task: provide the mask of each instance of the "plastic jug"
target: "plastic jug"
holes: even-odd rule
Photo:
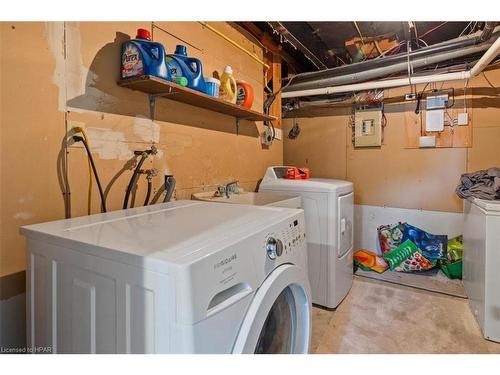
[[[175,52],[176,53],[167,55],[166,61],[172,81],[176,81],[177,77],[184,76],[187,80],[187,87],[199,91],[206,93],[206,87],[202,69],[202,64],[199,59],[187,56],[187,50],[185,46],[177,44]]]
[[[220,92],[220,97],[227,101],[232,103],[236,103],[237,97],[237,84],[232,74],[232,69],[230,66],[226,66],[220,80],[221,81]]]
[[[236,82],[237,86],[237,97],[236,104],[248,109],[251,109],[254,99],[254,93],[252,85],[246,82],[241,80],[237,80]]]
[[[165,50],[163,45],[159,43],[151,41],[151,36],[149,31],[145,29],[138,29],[136,38],[122,43],[121,62],[121,79],[127,79],[137,77],[144,75],[150,75],[165,79],[170,79],[165,59]]]

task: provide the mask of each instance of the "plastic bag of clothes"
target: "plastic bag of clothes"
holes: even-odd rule
[[[405,240],[402,244],[390,252],[385,254],[384,257],[392,271],[406,272],[425,271],[431,269],[436,265],[436,261],[432,261],[428,259],[423,255],[421,250],[410,240]]]
[[[388,265],[384,259],[384,258],[379,256],[371,251],[362,249],[358,251],[353,254],[354,263],[363,270],[367,271],[371,270],[380,273],[384,272],[388,269]]]
[[[433,235],[407,223],[403,223],[399,223],[390,225],[383,225],[377,228],[381,250],[383,254],[390,252],[402,244],[405,240],[411,240],[421,251],[426,258],[431,260],[440,259],[447,259],[447,245],[448,237],[445,235]]]
[[[420,249],[425,257],[429,259],[447,259],[447,251],[448,235],[433,235],[409,224],[405,223],[403,225],[403,241],[410,240]]]
[[[403,223],[398,223],[396,224],[379,226],[377,229],[379,241],[382,253],[383,254],[393,251],[396,248],[401,245],[403,237]]]

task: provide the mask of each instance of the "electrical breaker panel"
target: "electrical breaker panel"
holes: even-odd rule
[[[378,109],[367,109],[363,110],[355,110],[355,117],[354,144],[355,147],[374,147],[381,146],[382,142],[382,111]]]

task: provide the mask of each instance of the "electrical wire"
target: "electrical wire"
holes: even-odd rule
[[[355,27],[358,33],[361,40],[362,45],[365,46],[364,39],[362,34],[358,26],[356,21],[353,21]]]
[[[490,86],[491,87],[496,89],[497,87],[494,86],[489,80],[486,75],[484,71],[481,72],[483,76],[487,82]]]
[[[470,21],[467,25],[459,35],[458,37],[461,37],[464,33],[469,27],[470,26],[471,26],[473,21]],[[471,29],[472,31],[472,28]]]
[[[73,140],[76,142],[82,142],[86,150],[88,158],[90,161],[91,165],[98,188],[101,200],[101,212],[107,212],[104,194],[102,188],[95,164],[89,146],[84,138],[79,136],[73,136]]]
[[[446,21],[442,23],[433,28],[430,29],[420,36],[420,39],[422,39],[426,36],[437,30],[449,22],[447,21]]]

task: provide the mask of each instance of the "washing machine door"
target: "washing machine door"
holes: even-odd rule
[[[308,280],[304,270],[294,265],[286,264],[278,267],[269,275],[257,291],[244,319],[233,349],[233,353],[282,354],[308,353],[311,333],[311,301]]]

